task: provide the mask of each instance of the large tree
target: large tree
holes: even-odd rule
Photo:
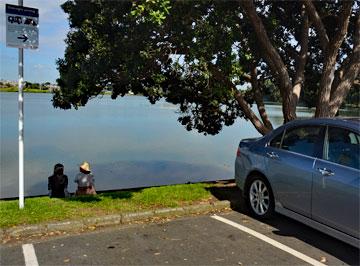
[[[335,115],[349,91],[358,80],[360,65],[360,20],[358,3],[351,1],[257,1],[247,0],[241,1],[209,0],[187,1],[152,0],[130,1],[71,1],[65,2],[62,7],[68,15],[71,29],[66,40],[67,46],[64,59],[58,60],[60,90],[55,92],[53,100],[54,107],[69,108],[85,105],[90,98],[101,94],[104,89],[111,90],[113,99],[130,91],[145,95],[152,103],[163,97],[169,102],[179,105],[180,115],[179,120],[188,130],[195,129],[206,134],[217,134],[224,125],[231,125],[239,116],[249,120],[262,135],[273,129],[264,104],[264,93],[270,89],[278,91],[282,102],[284,123],[296,118],[296,106],[301,98],[311,106],[316,107],[315,117],[331,117]],[[257,107],[258,113],[251,108],[254,103]]]

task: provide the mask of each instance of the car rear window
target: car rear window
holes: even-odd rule
[[[328,135],[326,148],[324,154],[324,158],[329,161],[357,169],[359,169],[359,162],[360,158],[359,154],[360,150],[360,143],[359,145],[360,136],[357,134],[346,129],[333,127],[329,127],[327,136]]]
[[[320,156],[319,151],[321,151],[323,143],[322,134],[322,127],[318,126],[307,126],[305,127],[299,127],[288,130],[285,134],[281,147],[282,149],[301,154],[313,157]]]

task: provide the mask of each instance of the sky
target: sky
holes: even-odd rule
[[[28,49],[24,49],[24,80],[31,82],[48,82],[55,83],[59,75],[56,66],[56,59],[64,57],[65,44],[64,40],[69,29],[67,16],[62,10],[60,6],[66,0],[23,0],[23,5],[25,6],[39,9],[39,46],[37,50]],[[6,47],[5,4],[9,4],[18,5],[18,0],[0,0],[0,7],[0,79],[17,81],[18,77],[18,48]]]

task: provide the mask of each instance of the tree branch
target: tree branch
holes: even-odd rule
[[[247,82],[251,83],[252,77],[250,74],[244,73],[243,72],[242,76]]]
[[[303,6],[302,16],[303,20],[302,25],[302,30],[299,42],[301,46],[301,48],[297,61],[295,76],[293,82],[293,87],[292,91],[293,95],[292,100],[293,100],[292,104],[296,106],[300,97],[302,86],[304,82],[304,71],[307,59],[308,48],[309,34],[308,36],[309,30],[309,20],[307,15],[305,11]]]
[[[330,102],[331,92],[332,85],[334,81],[334,77],[336,61],[340,46],[343,42],[347,32],[353,1],[344,1],[342,8],[339,15],[339,28],[335,36],[324,52],[325,57],[323,65],[324,65],[323,70],[322,76],[320,82],[320,88],[317,106],[315,113],[315,117],[329,117],[329,109],[325,107],[328,106]]]
[[[349,70],[351,57],[353,56],[349,55],[348,57],[344,59],[341,66],[336,70],[334,79],[331,90],[331,94],[336,90],[342,80],[343,80],[344,74],[345,73]]]
[[[304,71],[307,59],[308,47],[309,37],[308,32],[309,34],[309,21],[308,17],[304,11],[302,13],[303,19],[301,36],[299,42],[301,46],[301,49],[298,56],[297,61],[296,71],[293,84],[302,83],[304,80]]]
[[[299,56],[298,52],[296,50],[296,46],[295,49],[289,45],[282,47],[289,56],[296,61],[298,60]]]
[[[264,125],[268,128],[272,130],[273,128],[272,124],[271,123],[267,114],[263,100],[263,93],[261,89],[260,88],[259,83],[257,77],[257,68],[255,63],[254,62],[251,66],[251,84],[254,91],[253,95],[261,118]]]
[[[310,19],[313,23],[314,24],[319,36],[321,46],[322,46],[323,51],[326,51],[327,48],[329,43],[329,38],[326,32],[325,26],[324,25],[315,7],[312,2],[312,0],[305,0],[304,3],[306,10],[310,18]]]
[[[253,112],[244,98],[241,92],[237,90],[235,86],[233,86],[233,90],[235,91],[235,98],[237,101],[241,109],[245,115],[251,122],[257,130],[257,131],[263,135],[264,135],[271,131],[271,129],[267,128],[258,118],[254,112]]]
[[[226,85],[230,88],[231,88],[234,93],[234,96],[246,118],[249,119],[259,133],[263,135],[267,134],[272,128],[268,128],[263,124],[252,110],[247,102],[244,98],[242,94],[230,80],[215,66],[211,64],[210,63],[209,67],[216,78],[225,82]]]
[[[268,36],[264,26],[260,18],[257,14],[254,4],[252,0],[244,0],[240,2],[242,7],[249,19],[255,31],[257,38],[262,49],[263,55],[268,64],[272,71],[274,76],[278,82],[279,88],[282,96],[283,108],[284,122],[287,122],[296,118],[296,106],[291,106],[292,99],[292,86],[288,71],[284,63],[279,54],[274,47],[271,42]]]
[[[329,53],[338,55],[337,54],[340,47],[344,40],[345,36],[346,36],[350,18],[352,5],[353,5],[353,1],[343,1],[343,5],[339,17],[340,22],[337,24],[340,26],[335,36],[331,41],[329,45]]]
[[[332,115],[335,115],[343,100],[346,95],[353,85],[355,80],[357,79],[360,71],[360,14],[359,16],[360,11],[358,11],[357,18],[355,24],[354,43],[353,47],[353,51],[351,55],[347,61],[348,65],[344,67],[345,71],[344,70],[343,76],[339,84],[333,91],[331,95],[330,108]]]

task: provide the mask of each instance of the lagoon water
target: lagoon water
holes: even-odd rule
[[[205,136],[194,131],[188,132],[177,120],[177,107],[162,101],[152,106],[144,97],[128,96],[112,101],[109,96],[94,99],[78,110],[67,110],[53,109],[51,101],[52,94],[25,94],[25,196],[47,194],[47,178],[52,172],[54,164],[59,162],[65,164],[65,173],[69,178],[69,191],[74,192],[75,188],[74,177],[81,162],[86,159],[91,164],[97,190],[107,190],[213,180],[230,179],[234,176],[233,165],[236,151],[240,138],[260,136],[249,122],[239,119],[232,127],[225,127],[217,136]],[[0,131],[0,198],[16,197],[18,193],[18,109],[16,93],[0,93],[0,110],[1,114]],[[276,127],[282,123],[281,106],[269,105],[268,111],[273,123]],[[308,108],[300,108],[298,116],[312,116]],[[355,115],[346,110],[344,114]]]

